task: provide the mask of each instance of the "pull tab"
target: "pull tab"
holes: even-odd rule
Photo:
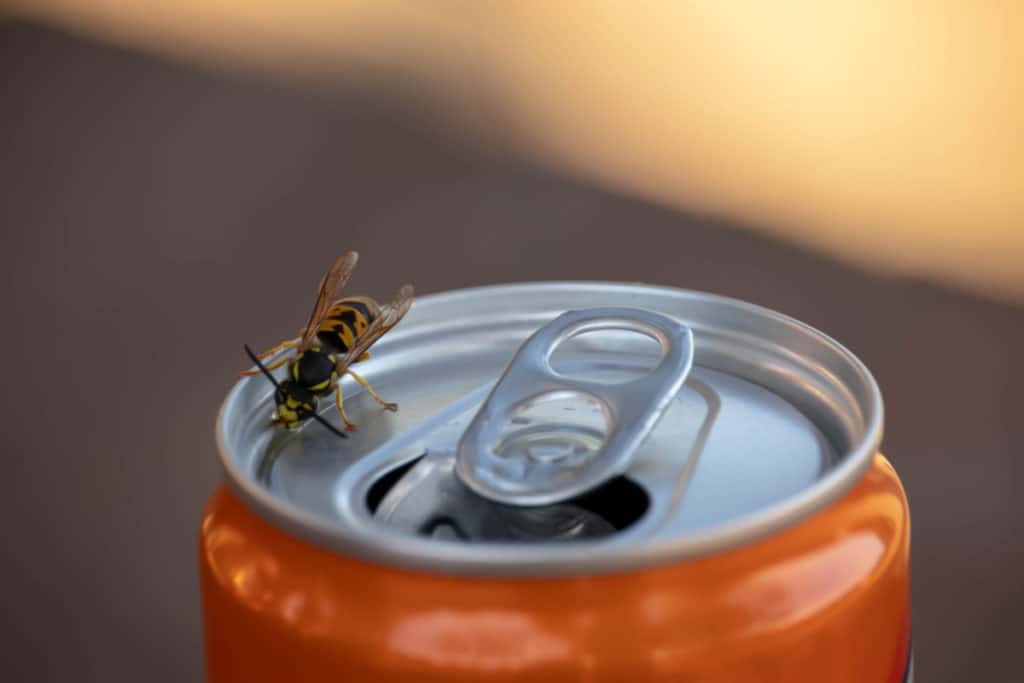
[[[626,471],[635,452],[683,386],[693,361],[693,337],[690,328],[669,317],[642,309],[610,307],[567,312],[538,330],[523,344],[460,439],[456,455],[456,471],[462,482],[481,496],[507,505],[538,506],[565,501],[596,487]],[[636,331],[657,340],[664,355],[653,371],[640,378],[615,385],[561,376],[552,369],[549,358],[557,346],[571,338],[586,332],[611,329]],[[596,406],[607,426],[602,444],[581,457],[577,451],[549,449],[544,457],[534,457],[527,449],[501,448],[498,442],[503,430],[520,413],[549,399],[581,398]]]

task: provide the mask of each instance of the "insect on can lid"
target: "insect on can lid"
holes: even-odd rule
[[[847,491],[863,474],[882,437],[882,402],[875,380],[855,356],[826,335],[784,315],[736,300],[672,288],[606,283],[537,283],[462,290],[418,298],[405,320],[374,346],[374,355],[358,368],[382,395],[401,404],[398,413],[385,412],[349,378],[342,380],[346,411],[360,429],[344,441],[312,422],[293,432],[272,429],[267,420],[273,409],[272,386],[262,377],[239,381],[223,404],[217,428],[218,443],[228,482],[259,514],[295,535],[343,553],[397,565],[442,572],[517,576],[599,573],[708,555],[754,540],[803,519]],[[433,463],[456,458],[460,442],[499,377],[528,337],[566,312],[602,307],[641,309],[666,318],[692,335],[692,365],[683,385],[630,457],[608,472],[621,474],[647,496],[647,509],[635,523],[610,536],[567,543],[467,543],[446,533],[415,535],[382,522],[372,514],[382,482],[429,453]],[[551,368],[577,382],[602,381],[612,392],[656,368],[666,351],[647,334],[594,331],[568,339],[550,355]],[[609,403],[573,392],[527,406],[539,423],[570,415],[583,443],[593,431],[596,445],[608,434]],[[559,451],[520,420],[513,440],[498,432],[499,443],[525,447],[542,472],[545,458],[560,458]],[[333,401],[323,401],[320,414],[338,425]]]

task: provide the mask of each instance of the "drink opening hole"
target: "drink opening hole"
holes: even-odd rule
[[[517,507],[491,503],[474,511],[473,518],[479,525],[474,534],[467,532],[456,519],[443,513],[429,518],[417,530],[418,535],[438,540],[482,543],[495,542],[534,543],[568,543],[609,537],[626,529],[643,517],[649,506],[649,499],[641,487],[625,477],[619,477],[589,493],[558,504],[534,507]]]
[[[371,514],[376,513],[377,509],[384,498],[391,489],[424,457],[420,456],[388,472],[372,484],[367,494],[366,501],[367,506]]]
[[[555,372],[567,378],[593,381],[608,384],[618,384],[638,379],[650,373],[659,363],[664,356],[664,350],[658,341],[645,333],[631,329],[610,328],[586,331],[569,338],[556,347],[549,358],[549,363]]]
[[[625,476],[620,476],[587,493],[554,505],[522,508],[486,501],[470,493],[469,509],[472,531],[452,515],[440,510],[424,519],[412,533],[441,541],[456,541],[474,543],[501,542],[529,543],[542,542],[569,542],[606,537],[625,530],[641,519],[649,509],[649,498],[643,488]],[[422,458],[417,458],[388,472],[377,480],[368,491],[366,502],[371,514],[376,512],[385,496]]]
[[[625,476],[620,476],[589,492],[568,502],[602,517],[618,532],[630,527],[643,517],[649,506],[649,497],[643,488]]]

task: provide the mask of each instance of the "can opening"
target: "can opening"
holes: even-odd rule
[[[469,490],[454,474],[451,458],[424,455],[382,474],[369,489],[366,496],[366,506],[374,517],[409,534],[445,541],[481,543],[492,542],[536,543],[593,540],[613,535],[630,527],[644,516],[650,505],[649,497],[641,486],[624,476],[620,476],[585,494],[558,504],[532,507],[508,506],[486,499]]]
[[[422,458],[422,456],[389,471],[378,479],[369,489],[366,499],[367,507],[371,514],[375,514],[380,504],[385,496]]]

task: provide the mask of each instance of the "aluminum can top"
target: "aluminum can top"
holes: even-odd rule
[[[291,432],[272,427],[273,387],[261,376],[237,382],[223,404],[216,428],[219,451],[229,484],[257,513],[296,536],[345,554],[392,565],[451,574],[529,576],[598,574],[709,556],[761,538],[807,517],[848,490],[862,475],[881,441],[883,410],[880,392],[870,373],[854,355],[823,333],[784,315],[740,301],[692,291],[635,284],[560,282],[505,285],[447,292],[418,298],[403,322],[374,345],[372,357],[357,368],[378,391],[401,404],[398,413],[385,412],[350,379],[342,379],[346,411],[360,428],[344,441],[313,421]],[[320,414],[337,425],[335,406],[325,400]]]

